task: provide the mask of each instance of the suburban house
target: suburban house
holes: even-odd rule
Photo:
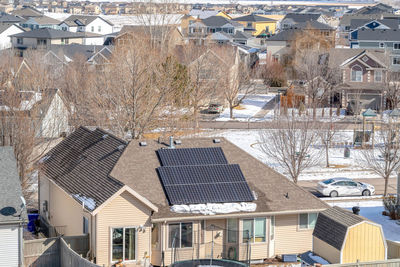
[[[16,9],[11,12],[12,15],[23,18],[28,19],[32,17],[39,17],[43,16],[43,13],[36,9],[30,6],[24,6],[24,7],[20,9]]]
[[[60,21],[46,16],[43,16],[39,17],[32,17],[21,23],[19,24],[24,28],[28,28],[31,30],[43,28],[59,29],[59,25]]]
[[[94,33],[102,35],[109,34],[113,32],[113,24],[99,16],[79,15],[72,15],[59,24],[60,28],[65,31],[76,32],[87,32]]]
[[[389,58],[383,51],[375,50],[351,49],[332,49],[329,55],[329,64],[333,67],[338,65],[341,72],[341,84],[337,87],[340,93],[341,105],[343,107],[347,107],[351,101],[356,101],[361,102],[360,109],[368,109],[368,108],[379,111],[385,107],[385,86],[386,78],[389,68],[388,64]]]
[[[196,258],[228,258],[236,260],[259,260],[277,255],[301,253],[312,249],[312,234],[318,214],[329,207],[325,203],[224,139],[201,138],[176,140],[148,140],[125,142],[105,131],[98,129],[92,131],[81,126],[57,145],[40,160],[39,187],[40,216],[61,234],[70,235],[89,234],[91,256],[97,264],[109,266],[121,259],[126,265],[148,262],[154,265],[169,264],[177,260],[190,260]],[[251,253],[247,256],[249,245]]]
[[[12,35],[24,32],[24,30],[20,27],[14,24],[0,24],[0,50],[5,49],[11,48],[12,44],[10,35]]]
[[[0,146],[0,153],[0,226],[0,267],[19,266],[23,266],[23,229],[26,224],[28,219],[25,205],[25,201],[23,197],[20,180],[13,148],[9,146]]]
[[[24,21],[25,19],[22,18],[17,16],[12,15],[5,13],[0,13],[0,23],[3,24],[18,24]]]
[[[283,30],[288,29],[292,27],[297,24],[306,22],[311,21],[317,21],[321,23],[327,24],[327,22],[324,17],[321,13],[289,13],[285,15],[285,17],[281,20],[280,25],[280,29]]]
[[[354,214],[349,211],[336,206],[319,213],[313,234],[313,252],[327,260],[332,264],[340,264],[362,262],[382,261],[387,259],[387,246],[383,231],[382,226],[371,221],[361,216]]]
[[[30,48],[36,49],[37,48],[45,48],[51,45],[58,44],[62,44],[64,45],[76,43],[77,44],[83,44],[85,36],[85,33],[77,33],[47,28],[43,28],[35,30],[15,34],[10,36],[11,38],[12,46],[14,49],[23,50]]]
[[[238,22],[244,26],[244,31],[250,32],[253,36],[257,36],[263,34],[274,34],[276,29],[276,25],[277,21],[274,20],[260,15],[250,14],[252,15],[248,15],[235,18],[232,20]]]

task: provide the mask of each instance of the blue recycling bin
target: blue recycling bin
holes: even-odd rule
[[[27,230],[30,232],[34,233],[35,231],[35,221],[39,218],[39,214],[35,213],[31,213],[29,214],[28,215],[28,219]]]

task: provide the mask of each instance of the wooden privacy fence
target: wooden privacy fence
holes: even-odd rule
[[[400,266],[400,259],[393,259],[391,260],[382,261],[368,262],[357,263],[345,264],[340,264],[322,265],[325,267],[325,266],[328,267],[396,267]]]
[[[98,266],[85,259],[89,249],[89,235],[82,235],[84,236],[79,236],[57,237],[24,241],[24,262],[26,267],[76,267],[94,267]]]

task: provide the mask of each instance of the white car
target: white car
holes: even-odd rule
[[[375,189],[372,185],[365,183],[357,182],[352,180],[348,178],[332,178],[319,182],[317,188],[318,192],[325,196],[335,197],[342,196],[369,196],[375,194]]]

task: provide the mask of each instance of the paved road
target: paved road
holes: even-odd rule
[[[383,178],[372,178],[370,179],[353,179],[356,181],[368,183],[374,186],[376,191],[375,195],[383,195],[384,189],[384,182]],[[322,197],[320,193],[316,190],[317,184],[320,181],[316,180],[312,180],[308,181],[299,181],[298,184],[299,185],[310,192],[319,197]],[[389,181],[388,189],[388,193],[392,193],[390,194],[396,193],[397,187],[397,179],[395,178],[390,178]]]

